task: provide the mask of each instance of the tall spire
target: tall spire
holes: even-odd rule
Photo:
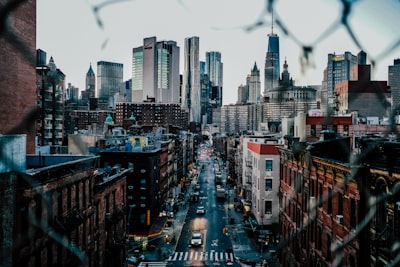
[[[271,9],[271,18],[272,16],[271,21],[271,34],[273,35],[274,22],[274,18],[273,7]]]
[[[92,67],[92,65],[90,62],[90,66],[87,73],[88,76],[95,76],[95,74]]]

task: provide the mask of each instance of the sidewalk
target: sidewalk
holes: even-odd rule
[[[229,230],[231,240],[234,254],[236,258],[241,264],[243,266],[261,266],[262,259],[265,259],[268,264],[267,266],[279,266],[278,260],[275,254],[278,249],[278,245],[274,243],[271,243],[263,247],[263,253],[261,254],[259,245],[253,237],[247,233],[247,229],[244,223],[244,218],[242,212],[238,212],[230,205],[228,212],[228,217],[230,218],[231,224],[227,226]]]
[[[188,196],[186,194],[183,203],[186,203],[175,213],[174,218],[173,224],[169,227],[165,227],[159,237],[154,241],[150,243],[155,246],[155,249],[143,251],[143,255],[145,256],[145,262],[163,261],[171,255],[175,250],[176,244],[179,239],[181,232],[186,216],[189,206],[188,200]]]

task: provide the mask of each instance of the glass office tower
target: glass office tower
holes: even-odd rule
[[[200,71],[199,48],[199,37],[195,37],[185,38],[184,57],[184,68],[182,86],[182,107],[189,111],[189,122],[201,123],[201,100],[200,77]]]

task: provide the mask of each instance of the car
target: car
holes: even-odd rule
[[[190,245],[193,246],[201,246],[202,244],[202,234],[200,233],[193,233],[192,236]]]
[[[203,206],[198,206],[196,212],[196,214],[205,214],[206,212],[205,207]]]
[[[136,264],[140,262],[145,260],[145,256],[138,250],[134,250],[133,255],[129,256],[128,259],[128,263],[132,264]]]

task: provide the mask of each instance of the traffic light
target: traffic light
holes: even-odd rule
[[[168,244],[170,243],[171,239],[169,235],[166,235],[164,238],[164,242]]]

